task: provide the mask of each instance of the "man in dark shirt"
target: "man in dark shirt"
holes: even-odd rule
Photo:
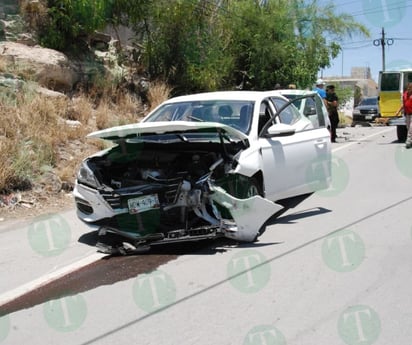
[[[326,88],[326,104],[328,111],[330,121],[331,125],[331,140],[332,142],[336,142],[336,129],[338,125],[339,121],[338,106],[338,98],[335,92],[335,88],[334,85],[328,85]]]

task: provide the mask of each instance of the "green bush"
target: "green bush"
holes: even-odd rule
[[[48,14],[46,22],[42,26],[39,31],[39,37],[41,44],[47,47],[59,50],[64,51],[79,45],[80,40],[96,30],[104,27],[107,23],[107,18],[111,11],[111,1],[103,0],[48,0]]]

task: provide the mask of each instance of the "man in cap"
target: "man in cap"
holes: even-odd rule
[[[318,79],[316,82],[316,86],[314,90],[315,91],[318,93],[323,100],[326,98],[326,92],[324,88],[325,83],[322,79]]]

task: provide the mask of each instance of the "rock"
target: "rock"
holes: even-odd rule
[[[0,42],[0,63],[13,65],[14,70],[19,70],[22,74],[26,74],[41,85],[49,89],[57,91],[66,92],[72,90],[73,86],[78,80],[78,76],[73,66],[67,57],[62,53],[52,49],[37,47],[31,47],[21,44],[13,42]]]
[[[76,120],[65,120],[65,122],[69,127],[74,128],[78,128],[82,126],[82,123],[80,121]]]
[[[64,94],[63,93],[47,89],[43,87],[38,87],[34,90],[39,94],[40,94],[49,98],[57,99],[60,98],[67,99],[67,96]]]
[[[32,34],[28,33],[21,33],[23,34],[19,34],[16,40],[16,43],[25,44],[23,45],[30,46],[34,46],[37,44],[36,40],[33,36]]]
[[[104,51],[109,49],[109,44],[113,38],[109,35],[104,33],[99,32],[95,32],[90,38],[89,43],[92,48],[97,50]]]
[[[11,91],[16,92],[21,88],[24,83],[23,81],[8,73],[0,73],[0,89],[8,89]]]

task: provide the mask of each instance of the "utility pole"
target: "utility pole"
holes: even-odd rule
[[[383,26],[382,28],[381,37],[380,39],[375,39],[372,43],[376,46],[381,46],[382,48],[382,71],[385,71],[385,45],[391,46],[394,42],[395,41],[391,38],[387,39],[386,37],[385,39],[385,32]]]

